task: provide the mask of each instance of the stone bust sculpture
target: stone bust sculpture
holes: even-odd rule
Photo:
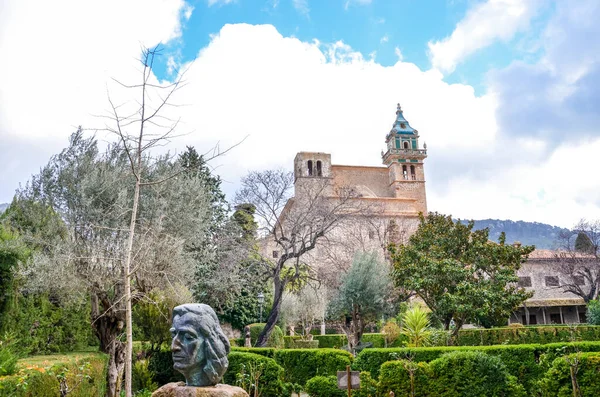
[[[214,311],[210,306],[203,304],[185,304],[173,308],[173,318],[171,331],[172,337],[171,351],[175,369],[184,375],[187,386],[212,386],[218,383],[227,369],[229,363],[227,356],[230,350],[230,344],[220,327],[218,319]]]

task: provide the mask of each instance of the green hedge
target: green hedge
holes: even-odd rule
[[[337,376],[317,376],[307,381],[305,388],[306,393],[311,397],[342,397],[346,396],[346,392],[344,390],[338,389],[337,384]]]
[[[377,396],[388,396],[390,391],[394,391],[397,396],[421,396],[436,397],[440,396],[451,397],[468,396],[466,397],[493,396],[517,397],[525,396],[524,388],[518,384],[516,378],[510,374],[500,358],[475,351],[455,351],[443,355],[430,363],[421,362],[417,363],[405,360],[392,361],[384,363],[381,368],[380,380],[377,386]]]
[[[261,355],[251,353],[234,351],[228,356],[229,360],[229,367],[223,378],[224,383],[233,385],[246,386],[248,391],[252,395],[252,390],[248,390],[252,381],[250,376],[252,368],[258,368],[261,373],[258,383],[260,396],[265,397],[277,397],[290,396],[291,393],[288,385],[284,384],[283,377],[284,369],[272,359]]]
[[[535,326],[511,328],[512,327],[506,327],[486,329],[470,329],[460,330],[456,345],[469,346],[509,344],[543,344],[574,341],[572,340],[595,341],[600,340],[600,326],[580,325],[572,327],[564,325],[562,326]]]
[[[582,396],[600,396],[600,353],[577,353],[558,358],[553,361],[552,365],[538,384],[541,395],[551,397],[570,397],[574,395],[573,391],[570,367],[578,361],[576,379]]]
[[[351,365],[353,358],[351,354],[343,350],[335,349],[281,349],[259,348],[233,348],[232,352],[239,352],[252,353],[275,359],[274,360],[285,369],[284,378],[287,382],[296,383],[303,385],[311,378],[318,375],[324,376],[335,375],[338,370],[345,370],[347,365]]]
[[[60,397],[59,376],[66,376],[67,384],[72,387],[77,386],[69,393],[69,397],[77,397],[100,396],[104,395],[106,388],[106,369],[108,357],[100,353],[88,353],[84,357],[73,361],[59,362],[47,367],[39,365],[32,365],[22,364],[23,369],[16,374],[11,376],[0,377],[0,397]],[[84,380],[79,382],[80,378]]]
[[[325,376],[336,375],[337,371],[345,370],[347,365],[351,365],[353,358],[350,353],[342,350],[334,349],[283,349],[275,351],[275,361],[285,369],[284,377],[286,381],[303,385],[311,378],[318,375]]]
[[[275,326],[267,342],[267,347],[280,348],[284,348],[284,335],[282,331],[279,326]],[[264,323],[255,323],[249,325],[251,342],[252,346],[255,346],[257,340],[260,334],[264,328],[266,324]]]

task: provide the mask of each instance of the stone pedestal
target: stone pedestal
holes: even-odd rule
[[[214,386],[200,387],[186,386],[184,382],[179,382],[175,383],[170,383],[163,386],[157,390],[152,394],[152,397],[248,397],[248,394],[242,389],[238,387],[222,384],[218,384]]]

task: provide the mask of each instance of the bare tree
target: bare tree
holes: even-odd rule
[[[252,172],[242,179],[241,188],[236,195],[236,203],[248,203],[254,205],[263,235],[263,246],[262,263],[265,273],[273,280],[274,290],[273,306],[264,329],[257,339],[257,346],[264,346],[280,315],[280,309],[284,291],[287,285],[301,277],[301,271],[307,264],[311,269],[311,265],[304,262],[305,255],[315,249],[320,241],[333,232],[344,220],[358,215],[363,211],[354,189],[346,187],[333,187],[327,178],[311,178],[296,184],[295,197],[290,198],[294,182],[293,173],[282,170],[270,170],[262,172]],[[295,271],[283,271],[289,267]]]
[[[597,299],[600,293],[600,220],[590,221],[583,219],[570,232],[562,233],[559,237],[559,249],[554,255],[556,260],[559,264],[559,268],[564,277],[562,279],[563,283],[559,286],[565,291],[580,297],[586,302]]]

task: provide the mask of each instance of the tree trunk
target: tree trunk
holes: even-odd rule
[[[266,347],[267,343],[272,331],[274,328],[279,317],[280,308],[284,290],[285,284],[281,281],[279,271],[274,277],[274,284],[275,288],[273,306],[268,318],[265,326],[263,330],[259,336],[256,343],[256,347]]]
[[[98,297],[92,293],[92,326],[95,334],[98,338],[100,342],[100,351],[107,354],[109,357],[106,382],[107,381],[106,397],[119,397],[121,387],[120,380],[122,376],[125,362],[125,346],[119,339],[124,326],[123,312],[108,302],[104,305],[109,304],[108,308],[100,307]]]

